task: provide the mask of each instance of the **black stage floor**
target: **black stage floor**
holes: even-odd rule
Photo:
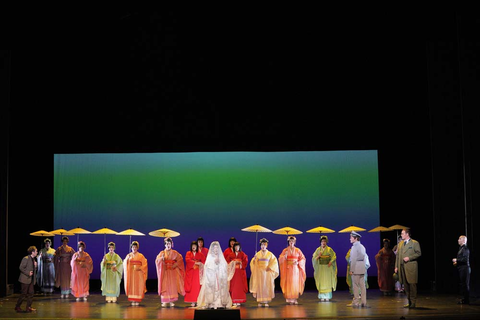
[[[287,305],[280,291],[268,308],[259,308],[251,295],[247,296],[247,303],[240,308],[241,319],[440,319],[480,319],[480,304],[458,305],[456,296],[440,294],[421,294],[417,303],[418,309],[405,309],[401,307],[406,303],[404,294],[398,293],[392,296],[384,296],[377,290],[368,290],[367,294],[368,308],[355,309],[345,306],[352,301],[348,291],[335,291],[332,302],[320,302],[313,291],[306,292],[299,298],[299,305]],[[74,298],[66,299],[60,299],[59,293],[49,296],[35,295],[33,307],[37,309],[36,313],[17,313],[13,310],[19,294],[11,295],[0,300],[0,319],[193,319],[195,310],[190,308],[188,304],[183,302],[183,296],[174,307],[161,308],[160,299],[155,293],[148,293],[140,306],[131,306],[123,294],[116,304],[106,303],[103,297],[98,293],[93,293],[86,302],[76,302]]]

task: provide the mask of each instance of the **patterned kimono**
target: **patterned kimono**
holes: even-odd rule
[[[76,298],[89,297],[89,283],[90,275],[93,270],[93,262],[91,258],[88,253],[84,252],[76,252],[73,256],[71,262],[72,273],[71,276],[71,287],[72,293]]]
[[[306,259],[301,250],[295,247],[293,248],[287,247],[282,252],[279,258],[280,270],[280,284],[284,296],[287,302],[292,302],[302,295],[304,290],[306,277],[306,273],[305,269]]]
[[[166,303],[173,302],[178,300],[178,294],[185,295],[184,282],[185,275],[184,264],[182,255],[175,250],[171,249],[172,250],[164,250],[159,253],[155,261],[158,280],[158,293],[161,297],[161,302]],[[161,260],[162,256],[165,260]]]
[[[393,276],[395,265],[395,261],[396,257],[393,251],[389,249],[381,248],[375,257],[376,262],[378,271],[378,283],[380,290],[385,293],[391,293],[394,289],[394,281]]]
[[[186,272],[184,285],[185,291],[185,296],[184,301],[190,303],[196,303],[201,288],[200,283],[200,272],[203,272],[203,265],[205,263],[206,257],[200,252],[195,253],[188,251],[185,258],[186,264]],[[202,264],[201,266],[194,264],[197,262],[201,262]]]
[[[123,270],[123,262],[119,255],[115,253],[111,254],[109,251],[104,257],[100,265],[101,269],[101,283],[102,296],[111,297],[119,297],[120,291],[120,283],[122,278]]]
[[[232,261],[236,261],[235,268],[235,272],[233,277],[230,282],[230,288],[229,290],[233,303],[246,303],[246,294],[248,291],[248,287],[246,273],[246,268],[248,265],[248,256],[244,252],[240,251],[237,253],[231,253],[227,256],[226,260],[229,265]]]
[[[123,264],[124,270],[124,284],[125,292],[127,296],[129,301],[140,302],[143,300],[146,289],[146,283],[148,272],[148,268],[147,259],[141,253],[137,252],[135,254],[129,253],[124,260]]]
[[[47,293],[53,293],[55,284],[55,271],[54,260],[56,251],[52,248],[47,249],[45,247],[40,251],[41,255],[41,258],[39,253],[38,260],[38,264],[37,283],[41,289],[42,292]]]
[[[70,286],[72,270],[71,265],[71,260],[75,252],[73,248],[67,245],[65,248],[62,244],[56,251],[54,260],[55,268],[55,286],[61,288],[61,294],[70,294],[71,291]]]
[[[326,245],[323,249],[320,245],[316,250],[313,255],[312,260],[314,271],[314,277],[317,289],[319,293],[318,296],[319,299],[332,299],[332,291],[336,291],[337,281],[337,272],[336,255],[332,248]],[[332,265],[328,266],[329,262]]]
[[[250,262],[251,273],[250,282],[250,291],[259,303],[269,303],[275,296],[274,290],[275,286],[274,280],[279,276],[279,268],[277,259],[270,251],[266,250],[264,253],[261,249]],[[269,267],[270,271],[266,271],[267,267]]]

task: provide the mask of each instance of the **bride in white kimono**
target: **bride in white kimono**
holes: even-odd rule
[[[213,241],[210,246],[203,270],[200,275],[200,279],[201,289],[197,301],[197,308],[211,308],[215,309],[220,308],[232,308],[232,300],[229,291],[229,282],[235,274],[235,264],[233,263],[227,264],[218,241]]]

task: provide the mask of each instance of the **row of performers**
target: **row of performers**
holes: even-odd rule
[[[223,252],[218,241],[212,242],[208,250],[203,245],[203,237],[191,242],[190,249],[185,256],[185,263],[182,255],[173,248],[173,239],[164,238],[165,249],[158,254],[155,261],[158,280],[158,291],[163,307],[174,306],[180,295],[184,295],[184,301],[200,308],[225,308],[236,307],[246,302],[246,295],[249,289],[260,306],[267,306],[274,297],[274,281],[280,274],[280,285],[287,304],[298,304],[297,300],[304,290],[306,277],[305,268],[306,258],[300,249],[296,247],[296,237],[288,236],[288,247],[283,250],[278,259],[268,249],[268,240],[264,238],[259,241],[261,249],[250,262],[251,274],[249,287],[245,270],[248,265],[248,258],[234,237],[229,240],[230,247]],[[71,292],[79,300],[87,300],[89,293],[89,276],[93,269],[93,261],[85,250],[86,246],[82,240],[78,244],[78,252],[68,245],[69,237],[62,237],[62,245],[56,250],[52,249],[50,240],[45,240],[45,247],[40,251],[37,282],[44,292],[53,292],[55,286],[61,288],[61,297],[66,299]],[[115,245],[112,241],[108,245],[109,251],[104,257],[101,263],[101,291],[107,302],[116,302],[120,292],[120,284],[123,274],[125,292],[132,305],[138,305],[144,298],[148,268],[146,258],[139,251],[139,243],[135,240],[131,245],[131,251],[123,261],[115,251]],[[323,235],[320,239],[321,246],[317,248],[312,257],[316,285],[319,299],[326,302],[332,298],[332,291],[336,290],[337,278],[336,254],[327,244],[329,239]],[[347,268],[347,284],[349,273]]]

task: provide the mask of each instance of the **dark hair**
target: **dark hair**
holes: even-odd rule
[[[115,250],[116,246],[114,242],[109,242],[107,247],[113,246]]]
[[[38,249],[34,246],[30,246],[27,250],[28,254],[30,255],[35,251]]]
[[[192,248],[194,244],[195,245],[197,246],[197,252],[198,250],[198,242],[196,241],[192,241],[190,245],[190,251],[193,252]]]
[[[383,243],[388,242],[390,245],[390,240],[386,238],[384,240],[383,238]]]
[[[83,246],[84,250],[86,247],[86,246],[84,242],[83,241],[79,241],[78,243],[78,247]]]
[[[261,244],[262,243],[267,243],[267,245],[269,241],[265,238],[261,238],[263,239],[260,239],[259,243]]]
[[[232,241],[237,242],[236,238],[235,237],[231,237],[229,240],[228,244],[228,248],[231,248],[230,243]]]
[[[62,242],[65,240],[67,240],[68,243],[69,239],[67,236],[63,236],[65,237],[62,237]]]
[[[44,241],[44,243],[45,243],[49,242],[51,245],[51,240],[48,238],[47,237]]]
[[[204,244],[205,242],[203,238],[204,237],[198,237],[197,240],[197,244],[198,242],[198,241],[202,241]]]
[[[324,239],[328,244],[328,237],[326,236],[321,236],[320,238],[320,242],[322,242]]]
[[[173,240],[169,237],[167,237],[164,239],[164,243],[171,242],[169,243],[173,244]]]
[[[402,230],[409,235],[410,238],[411,236],[411,232],[410,228],[406,228]]]
[[[351,234],[352,237],[357,240],[360,240],[361,237],[356,235]]]
[[[240,245],[239,251],[242,251],[241,246],[242,245],[238,242],[235,242],[233,247],[236,248],[234,247],[238,245],[239,247]]]
[[[136,248],[139,248],[139,244],[138,241],[133,241],[130,246],[131,249],[134,245],[138,247]]]

